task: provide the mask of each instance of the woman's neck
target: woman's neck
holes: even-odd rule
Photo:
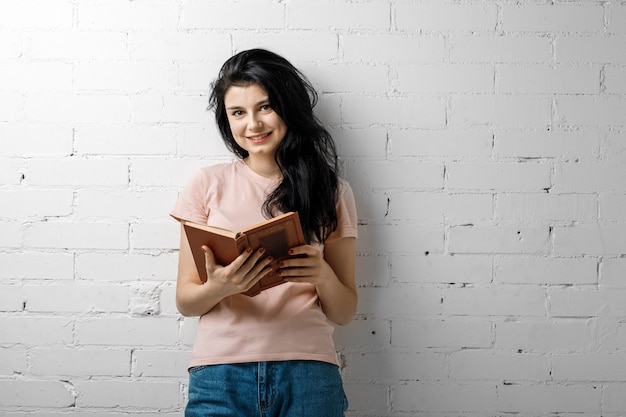
[[[274,160],[263,159],[253,158],[248,157],[243,160],[246,165],[256,173],[264,177],[279,180],[283,177],[278,166]]]

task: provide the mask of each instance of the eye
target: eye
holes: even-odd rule
[[[260,107],[260,109],[261,111],[268,112],[272,110],[272,108],[269,104],[265,104]]]
[[[235,110],[231,112],[231,115],[235,117],[238,117],[242,115],[244,113],[240,110]]]

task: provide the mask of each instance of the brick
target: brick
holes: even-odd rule
[[[482,253],[517,254],[547,254],[549,250],[549,232],[548,227],[523,227],[501,226],[459,226],[451,229],[449,233],[448,244],[448,249],[451,253],[458,254],[478,254]]]
[[[614,35],[595,34],[591,35],[579,36],[573,35],[556,37],[554,51],[556,62],[595,63],[601,63],[622,64],[626,62],[626,35]]]
[[[611,4],[609,10],[609,19],[608,28],[610,33],[626,33],[626,6],[622,4]]]
[[[391,327],[388,321],[384,320],[354,320],[347,326],[336,326],[334,334],[335,345],[338,350],[351,349],[358,349],[363,346],[367,346],[374,349],[380,349],[390,347],[391,331]]]
[[[152,158],[137,158],[131,160],[130,169],[130,182],[131,186],[142,187],[149,187],[153,186],[162,187],[174,187],[179,190],[185,185],[191,175],[197,170],[204,166],[211,165],[216,162],[226,162],[224,161],[209,161],[198,158],[173,159],[164,157]],[[171,201],[172,206],[176,201]]]
[[[448,123],[455,127],[461,126],[490,125],[505,126],[509,128],[529,128],[546,127],[551,124],[552,110],[552,104],[550,98],[528,96],[498,95],[460,95],[451,97]]]
[[[520,321],[496,323],[495,328],[495,345],[497,349],[532,351],[548,353],[555,352],[569,352],[587,349],[594,343],[594,331],[586,320],[578,320],[568,321],[563,320],[548,323],[544,322],[524,322]]]
[[[555,227],[553,232],[554,238],[554,254],[568,256],[575,255],[618,256],[626,253],[626,225],[606,226],[592,225],[590,226],[575,226]]]
[[[400,287],[380,288],[358,288],[359,301],[358,306],[358,314],[371,315],[380,319],[388,317],[392,317],[428,314],[440,314],[442,309],[441,300],[441,291],[435,288],[423,286],[405,286]]]
[[[139,223],[131,225],[131,247],[134,249],[178,249],[180,245],[180,226],[172,219],[169,223],[145,222]]]
[[[187,351],[145,350],[136,350],[134,354],[133,374],[139,377],[176,377],[183,378],[188,376],[187,368],[191,358],[191,353]]]
[[[113,281],[117,282],[124,281],[167,281],[172,280],[176,276],[177,254],[162,254],[154,255],[133,253],[133,254],[98,253],[81,253],[76,256],[76,272],[77,278],[92,281]],[[107,265],[107,268],[102,268],[102,265]]]
[[[606,66],[604,69],[604,80],[603,85],[604,89],[603,91],[608,94],[618,94],[622,95],[626,94],[626,67]]]
[[[76,323],[76,340],[83,345],[128,346],[172,346],[177,342],[178,328],[177,318],[157,318],[153,317],[125,318],[107,317],[103,318],[85,318]]]
[[[345,378],[355,380],[383,381],[392,380],[434,380],[443,379],[446,373],[445,366],[446,359],[444,354],[436,353],[407,354],[397,353],[366,353],[350,355],[347,356],[348,365],[345,371]]]
[[[527,94],[598,94],[600,90],[600,69],[596,67],[573,67],[561,65],[555,66],[538,65],[534,66],[516,66],[506,65],[498,67],[498,93]]]
[[[391,87],[389,76],[389,68],[384,65],[366,65],[358,63],[348,64],[321,65],[317,64],[301,65],[300,68],[309,79],[318,92],[322,94],[327,93],[385,93],[389,91]]]
[[[65,216],[72,213],[73,194],[70,190],[20,189],[8,189],[0,190],[0,217],[26,218],[36,216]]]
[[[385,63],[389,62],[408,63],[442,63],[446,54],[445,40],[443,36],[423,36],[373,35],[368,34],[356,35],[349,34],[342,37],[343,45],[343,58],[348,61]]]
[[[550,175],[551,167],[548,163],[525,162],[504,163],[478,162],[473,163],[453,162],[446,165],[446,189],[457,190],[477,190],[484,191],[488,190],[507,191],[541,191],[550,187]]]
[[[551,41],[548,37],[507,35],[502,36],[482,35],[456,36],[450,38],[450,60],[454,63],[545,63],[552,62]]]
[[[52,279],[56,280],[73,279],[74,263],[74,258],[73,254],[67,253],[24,252],[19,253],[12,252],[0,253],[0,279]]]
[[[472,349],[452,353],[450,357],[450,378],[454,380],[479,380],[510,381],[543,381],[550,380],[550,365],[548,359],[545,355],[535,354],[503,353],[486,352]]]
[[[16,374],[23,374],[27,368],[27,353],[25,347],[3,347],[0,351],[0,375],[5,376]],[[0,392],[0,397],[3,395]]]
[[[23,47],[22,40],[23,42],[23,37],[22,33],[3,31],[0,40],[0,58],[7,59],[17,59],[22,53]]]
[[[422,256],[392,256],[391,269],[393,281],[412,283],[443,283],[447,284],[466,283],[488,283],[492,281],[492,260],[490,256],[440,255],[427,253]]]
[[[444,99],[436,97],[421,97],[417,98],[395,97],[390,98],[368,97],[347,96],[343,99],[342,118],[345,123],[364,127],[373,124],[379,124],[386,125],[390,124],[410,127],[431,128],[444,128],[446,112]]]
[[[155,382],[120,380],[93,380],[91,381],[81,381],[76,384],[78,390],[81,394],[77,400],[77,406],[82,407],[105,407],[114,404],[118,407],[156,410],[176,408],[180,406],[181,400],[180,387],[178,382]]]
[[[159,297],[158,302],[160,310],[160,315],[163,316],[174,315],[179,317],[179,313],[176,305],[175,298],[175,294],[176,290],[175,286],[175,282],[170,278],[169,284],[171,285],[160,288]],[[176,276],[175,274],[171,274],[170,277]]]
[[[82,155],[160,155],[176,153],[176,144],[177,128],[161,126],[148,127],[136,126],[126,126],[124,127],[80,127],[76,130],[75,149],[77,154]]]
[[[515,5],[503,4],[501,29],[505,31],[544,32],[596,32],[604,30],[604,10],[603,5],[567,3],[554,3],[543,5],[531,5],[527,4]]]
[[[447,318],[443,320],[415,320],[393,319],[391,324],[392,330],[391,344],[395,347],[404,348],[432,349],[443,348],[449,349],[476,348],[490,348],[493,343],[492,323],[483,321],[463,321]]]
[[[129,300],[128,288],[118,285],[97,286],[91,285],[52,285],[26,286],[24,290],[26,303],[26,310],[32,312],[109,312],[127,312]]]
[[[72,319],[60,318],[36,317],[12,316],[0,317],[0,328],[2,328],[2,332],[0,332],[0,344],[35,344],[39,346],[61,344],[66,345],[72,343],[73,339],[73,328]]]
[[[19,311],[23,311],[23,304],[25,299],[24,294],[23,288],[15,285],[0,285],[0,311],[11,311],[15,312]]]
[[[604,145],[605,147],[605,158],[613,162],[626,163],[626,132],[619,132],[611,131],[607,133]]]
[[[570,131],[556,131],[508,130],[495,133],[494,150],[496,156],[508,157],[544,159],[549,158],[560,160],[564,159],[568,160],[585,159],[596,160],[600,144],[600,139],[598,131],[581,129]]]
[[[364,225],[359,227],[359,238],[357,241],[357,252],[366,251],[375,254],[398,253],[423,253],[427,251],[431,253],[442,253],[444,248],[444,231],[442,227],[427,225],[417,225],[409,223],[404,224],[383,225]],[[415,237],[419,237],[418,241]]]
[[[334,128],[329,131],[334,138],[339,156],[344,158],[367,157],[373,157],[378,158],[385,157],[387,153],[387,130],[380,128],[364,129]]]
[[[475,157],[479,156],[490,157],[492,153],[493,143],[493,133],[486,130],[456,130],[451,129],[441,130],[423,130],[403,129],[391,131],[390,140],[391,155],[398,157],[414,156],[431,157]]]
[[[68,29],[72,27],[73,19],[73,4],[65,0],[27,0],[23,1],[13,0],[3,2],[3,12],[0,18],[0,27],[6,28],[23,29],[42,29],[46,30],[57,29]]]
[[[389,209],[386,217],[390,219],[429,221],[450,223],[454,222],[493,218],[493,198],[491,194],[470,194],[418,193],[411,191],[390,195]]]
[[[470,287],[463,288],[447,288],[443,290],[443,314],[455,316],[546,316],[546,290],[539,288],[514,289],[493,287],[488,288]]]
[[[181,12],[181,27],[196,29],[235,29],[246,28],[246,30],[263,29],[283,29],[285,25],[285,8],[283,4],[272,1],[252,1],[248,0],[235,3],[225,3],[218,1],[183,1]],[[264,16],[260,20],[259,16]]]
[[[195,157],[199,155],[207,155],[220,160],[232,158],[231,152],[227,150],[221,137],[214,126],[208,128],[187,126],[181,129],[177,127],[176,131],[181,135],[177,138],[178,144],[177,154],[182,156]]]
[[[565,96],[557,99],[557,119],[563,124],[574,126],[592,126],[605,125],[609,126],[613,125],[620,126],[624,125],[623,115],[626,111],[626,101],[619,97],[609,96],[583,96],[579,97],[573,96]],[[626,37],[624,42],[626,45]]]
[[[30,63],[20,63],[0,64],[0,90],[29,92],[33,93],[54,92],[69,92],[72,88],[72,66],[65,63],[55,63],[51,62],[39,63]]]
[[[392,388],[392,394],[394,399],[393,408],[397,411],[415,411],[435,413],[441,413],[448,416],[450,412],[467,413],[475,412],[484,415],[495,413],[497,396],[496,386],[489,384],[460,383],[444,381],[431,383],[425,382],[413,382],[395,384]]]
[[[609,383],[604,385],[603,390],[602,403],[602,407],[603,411],[607,412],[611,412],[622,413],[625,408],[626,410],[626,384],[622,383],[614,384]]]
[[[616,192],[624,192],[626,189],[626,184],[622,180],[626,175],[626,165],[614,163],[592,163],[560,163],[555,165],[554,185],[554,189],[563,192],[598,192],[603,191]]]
[[[589,194],[583,194],[521,193],[511,193],[509,194],[500,194],[496,197],[495,208],[496,213],[495,217],[502,220],[529,223],[552,224],[556,222],[597,222],[597,196]]]
[[[558,290],[549,290],[548,295],[550,299],[550,307],[551,315],[555,317],[621,317],[626,316],[626,309],[622,301],[626,295],[626,290],[613,289],[607,290]]]
[[[233,33],[233,38],[234,52],[257,47],[260,45],[271,45],[271,50],[287,58],[295,65],[299,67],[299,64],[305,62],[315,62],[315,63],[332,61],[337,59],[339,55],[338,38],[337,34],[318,31],[290,31],[286,32]],[[304,49],[302,45],[308,46]]]
[[[471,32],[492,31],[496,28],[497,16],[497,8],[495,4],[484,4],[479,7],[473,4],[444,4],[437,2],[418,4],[413,3],[405,4],[399,3],[395,5],[396,25],[399,30],[412,30],[442,32]]]
[[[561,354],[552,356],[552,376],[555,381],[579,381],[583,382],[598,381],[626,381],[626,375],[623,365],[625,358],[623,354]]]
[[[388,195],[382,191],[367,191],[359,190],[355,192],[356,205],[359,209],[358,214],[359,218],[368,219],[378,219],[379,221],[384,219],[387,213],[388,207]],[[353,188],[356,184],[352,184]]]
[[[216,61],[223,62],[231,56],[230,38],[228,34],[217,32],[184,31],[184,32],[137,31],[130,33],[128,40],[130,59],[140,61],[144,60],[155,61],[187,60],[194,61]]]
[[[494,283],[513,284],[558,285],[593,285],[598,283],[598,261],[591,258],[569,258],[525,257],[510,256],[496,258],[494,269]]]
[[[104,3],[88,1],[77,4],[78,28],[84,30],[141,30],[152,29],[161,30],[174,29],[178,26],[179,14],[179,7],[175,3],[156,1],[145,1],[129,2],[121,0],[114,0]]]
[[[15,222],[0,221],[0,247],[10,248],[14,248],[21,247],[23,239],[23,230],[21,227],[21,225]]]
[[[220,70],[222,62],[214,61],[200,62],[192,61],[190,62],[177,62],[174,68],[177,69],[178,77],[176,88],[185,91],[206,92],[208,87]],[[166,63],[164,64],[168,69],[174,64],[172,63]]]
[[[70,383],[59,381],[33,380],[24,381],[18,380],[0,380],[0,402],[6,407],[38,407],[60,409],[74,406],[75,401],[75,397],[72,392],[72,387]]]
[[[63,31],[45,31],[29,32],[29,44],[24,51],[24,59],[45,60],[123,60],[128,58],[127,33],[116,31],[81,31],[65,30]],[[57,106],[53,105],[48,110],[52,109]]]
[[[43,376],[70,376],[74,377],[109,376],[130,376],[130,364],[131,352],[127,350],[68,348],[57,349],[36,348],[30,354],[31,371],[34,375]]]
[[[400,65],[397,69],[397,78],[396,83],[397,89],[401,92],[440,93],[494,93],[494,71],[493,66],[477,65],[450,64],[452,65]],[[599,75],[597,79],[599,85]]]
[[[173,190],[125,190],[119,191],[115,190],[107,191],[88,189],[84,189],[76,192],[76,197],[74,205],[74,214],[79,217],[86,218],[94,217],[116,219],[130,218],[130,219],[139,217],[144,219],[153,218],[163,218],[166,213],[170,210],[177,197],[177,193]]]
[[[356,280],[358,286],[385,286],[389,283],[390,277],[390,273],[387,258],[383,256],[367,255],[358,255],[355,262]]]
[[[383,160],[379,161],[373,160],[371,161],[360,161],[358,165],[351,166],[348,172],[347,179],[354,188],[379,189],[400,188],[423,189],[439,189],[443,188],[443,180],[444,168],[441,163],[436,163],[426,162],[418,164],[410,160]],[[381,176],[379,172],[386,172],[390,175]]]
[[[25,110],[26,119],[30,122],[43,122],[47,123],[60,122],[74,123],[81,122],[126,122],[130,120],[130,109],[128,96],[119,95],[101,95],[83,94],[79,95],[63,94],[34,94],[26,97]]]
[[[25,173],[26,181],[31,185],[51,186],[70,185],[111,186],[128,186],[128,164],[127,160],[121,159],[89,159],[67,158],[59,158],[57,159],[33,159],[28,161],[27,173]]]
[[[338,30],[377,30],[381,31],[390,29],[390,5],[386,3],[371,2],[365,3],[332,2],[327,1],[311,3],[304,1],[293,1],[287,5],[287,28],[292,29]],[[346,20],[346,16],[351,17]]]
[[[580,386],[572,385],[563,386],[559,385],[519,385],[515,384],[509,385],[498,386],[498,409],[503,412],[510,411],[535,413],[544,411],[552,413],[585,412],[593,413],[600,411],[601,390],[591,385]]]
[[[349,408],[351,411],[374,412],[379,412],[387,410],[388,398],[388,389],[386,385],[366,383],[358,383],[344,382],[344,390],[349,402]]]
[[[25,233],[24,246],[31,248],[82,249],[111,249],[124,250],[128,248],[128,224],[122,223],[102,223],[80,222],[43,222],[32,224]]]
[[[23,107],[24,97],[15,93],[5,93],[0,95],[0,122],[9,122],[11,123],[16,122],[22,119],[24,114]]]
[[[78,90],[112,92],[129,92],[141,94],[146,91],[170,91],[178,87],[177,71],[174,65],[158,62],[154,63],[134,62],[120,62],[90,63],[84,62],[77,65],[74,71],[74,87]]]
[[[604,258],[601,263],[600,268],[600,276],[599,283],[602,287],[606,286],[613,287],[626,287],[626,283],[623,279],[624,273],[626,270],[626,258]]]
[[[3,146],[0,151],[0,155],[31,156],[44,156],[48,157],[61,156],[69,156],[72,152],[72,130],[68,127],[62,127],[50,125],[46,126],[36,126],[29,124],[9,124],[0,126],[0,137],[9,139],[2,142]]]

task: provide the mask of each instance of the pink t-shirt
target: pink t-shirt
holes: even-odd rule
[[[306,283],[286,283],[266,290],[254,297],[235,295],[226,298],[200,318],[190,366],[265,361],[292,360],[316,360],[339,365],[333,339],[333,327],[322,312],[314,286]],[[265,220],[261,211],[261,207],[268,194],[277,185],[276,181],[257,174],[241,161],[206,167],[198,171],[186,185],[170,214],[174,217],[212,225],[236,231]],[[337,204],[338,226],[326,242],[345,237],[357,237],[357,220],[354,196],[348,183],[340,179]]]

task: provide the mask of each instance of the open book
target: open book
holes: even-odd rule
[[[243,295],[254,296],[266,289],[286,282],[275,272],[278,262],[289,257],[288,250],[293,247],[302,245],[305,243],[299,217],[297,212],[289,212],[237,232],[180,219],[185,231],[201,281],[206,282],[207,277],[204,252],[202,246],[207,245],[213,251],[217,264],[228,265],[238,256],[249,247],[255,250],[261,247],[265,248],[264,257],[273,256],[272,266],[274,270],[264,277]]]

